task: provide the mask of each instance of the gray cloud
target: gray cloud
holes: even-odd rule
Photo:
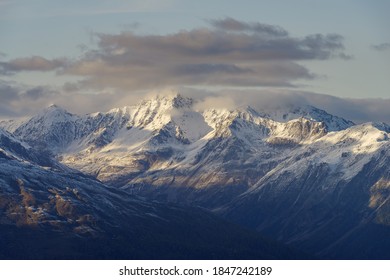
[[[7,75],[23,71],[50,71],[58,69],[65,67],[67,63],[65,59],[57,59],[49,60],[40,56],[34,56],[30,57],[22,58],[18,58],[5,62],[0,62],[0,74]]]
[[[66,68],[65,73],[88,77],[80,84],[85,87],[94,88],[109,87],[125,89],[143,89],[182,85],[243,86],[255,87],[260,86],[294,86],[294,81],[301,79],[312,79],[317,77],[298,62],[304,60],[324,60],[336,57],[344,59],[349,58],[343,51],[343,37],[336,34],[319,34],[309,35],[302,38],[291,37],[282,27],[258,23],[247,23],[238,21],[231,18],[221,20],[208,21],[213,25],[209,28],[186,30],[166,35],[139,35],[133,32],[123,32],[119,34],[97,34],[98,48],[87,52],[83,58]]]
[[[230,17],[223,18],[225,19],[209,20],[209,21],[213,26],[219,29],[227,31],[233,31],[238,32],[247,31],[252,32],[261,33],[272,36],[287,36],[288,32],[280,26],[272,25],[256,22],[251,22],[251,23],[240,21]]]
[[[375,45],[371,45],[371,48],[377,51],[381,51],[390,50],[390,43],[380,43],[382,44]]]
[[[32,100],[37,100],[46,98],[50,97],[53,93],[53,91],[45,87],[40,86],[38,87],[34,87],[30,89],[25,90],[25,91],[23,94],[25,98]]]
[[[0,106],[0,118],[5,116],[6,117],[15,117],[17,114],[13,105],[13,104],[18,103],[18,90],[14,87],[0,80],[0,101],[1,99]]]
[[[19,105],[17,101],[18,101],[18,91],[16,90],[12,87],[7,85],[1,84],[0,85],[0,101],[1,99],[0,106],[0,120],[3,118],[10,118],[17,117],[19,116],[17,112],[15,107],[18,107]],[[15,106],[15,102],[17,105]]]
[[[84,54],[81,58],[72,61],[64,58],[48,59],[38,56],[13,59],[6,62],[0,62],[0,74],[11,75],[23,71],[55,71],[60,75],[72,75],[81,77],[79,83],[64,85],[64,91],[73,92],[79,89],[98,90],[104,89],[129,90],[151,89],[172,86],[221,86],[244,87],[295,87],[295,81],[315,79],[317,76],[299,62],[310,60],[325,60],[335,58],[348,59],[348,55],[344,53],[343,36],[336,34],[312,34],[302,37],[292,37],[286,30],[279,26],[260,23],[239,21],[232,18],[225,18],[217,20],[208,20],[209,27],[181,31],[164,35],[141,35],[129,30],[118,34],[95,34],[97,46],[94,50],[84,49]],[[30,95],[38,93],[33,91]]]
[[[45,87],[29,87],[23,86],[19,84],[3,81],[0,80],[0,118],[10,118],[26,116],[36,112],[38,107],[42,108],[46,104],[45,100],[55,92]]]
[[[287,37],[273,38],[259,34],[255,34],[223,32],[217,30],[207,29],[195,29],[188,31],[182,31],[174,34],[164,35],[149,35],[143,36],[130,32],[122,33],[117,35],[101,34],[98,35],[100,49],[97,54],[102,58],[109,56],[117,55],[122,58],[127,57],[125,61],[129,61],[133,55],[140,55],[151,54],[153,59],[160,55],[164,55],[174,56],[178,58],[210,59],[217,60],[223,59],[228,61],[253,60],[282,60],[289,59],[296,60],[319,59],[327,59],[340,54],[344,48],[342,41],[343,37],[337,34],[315,34],[306,36],[302,38]]]

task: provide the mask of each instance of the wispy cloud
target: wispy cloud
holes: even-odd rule
[[[371,45],[371,48],[377,51],[383,51],[390,50],[390,43],[380,43],[382,44],[375,45]]]
[[[7,62],[0,62],[0,74],[4,75],[8,75],[23,71],[51,71],[59,69],[64,67],[67,63],[67,59],[55,59],[51,60],[44,58],[40,56],[31,56],[33,57],[18,58],[11,60]]]

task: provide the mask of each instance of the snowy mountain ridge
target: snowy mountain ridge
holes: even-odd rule
[[[57,106],[50,106],[37,115],[23,122],[1,122],[0,126],[9,131],[0,130],[0,159],[22,161],[29,165],[53,168],[77,177],[82,173],[89,178],[93,177],[124,194],[141,196],[148,200],[200,206],[210,210],[232,221],[257,230],[281,241],[308,249],[310,253],[327,255],[335,244],[344,244],[348,257],[359,255],[342,240],[362,240],[359,236],[382,234],[382,226],[388,226],[390,193],[387,186],[390,179],[390,126],[382,123],[355,124],[317,108],[308,106],[281,109],[271,112],[259,112],[249,106],[234,109],[212,108],[197,110],[197,100],[178,95],[157,97],[142,101],[137,106],[129,106],[80,116],[72,114]],[[41,155],[47,158],[42,162]]]
[[[272,117],[268,114],[261,114],[251,107],[239,108],[232,110],[211,108],[201,111],[194,109],[195,100],[178,94],[169,96],[161,96],[141,101],[138,105],[113,109],[105,113],[99,112],[82,116],[74,115],[55,105],[50,106],[37,115],[13,128],[13,134],[21,140],[31,145],[45,148],[55,155],[65,164],[106,181],[116,177],[148,171],[161,170],[170,168],[182,170],[195,165],[204,165],[207,160],[207,152],[212,146],[225,144],[224,150],[229,154],[235,152],[238,162],[254,160],[258,157],[264,157],[279,161],[284,154],[299,151],[298,147],[303,145],[303,149],[312,146],[320,150],[329,142],[335,144],[350,136],[341,136],[347,131],[370,126],[370,124],[354,126],[352,122],[330,115],[324,111],[310,106],[292,109],[283,113],[280,109]],[[223,152],[211,161],[220,162],[210,169],[223,165],[226,160],[222,157]],[[376,137],[371,144],[365,145],[375,147]],[[387,132],[383,131],[382,139],[386,139]]]

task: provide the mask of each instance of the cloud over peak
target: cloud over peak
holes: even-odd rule
[[[390,105],[390,99],[359,99],[345,98],[288,89],[255,89],[249,90],[229,89],[214,91],[184,87],[180,87],[177,91],[184,96],[193,97],[196,101],[196,108],[200,110],[212,108],[224,108],[231,109],[249,105],[260,112],[269,112],[276,109],[311,105],[325,110],[330,113],[353,121],[357,123],[376,121],[390,123],[390,114],[388,109]],[[102,91],[91,94],[84,94],[77,91],[59,91],[46,87],[28,87],[16,84],[11,84],[0,80],[0,119],[21,117],[35,114],[50,104],[56,104],[68,109],[72,112],[81,114],[99,111],[107,111],[113,108],[136,104],[144,98],[151,98],[157,95],[172,95],[172,89],[156,91],[136,91],[131,94],[121,91]]]

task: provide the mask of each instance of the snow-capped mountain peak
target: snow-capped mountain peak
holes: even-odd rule
[[[182,96],[182,95],[178,93],[177,95],[173,96],[172,100],[173,106],[173,107],[178,109],[181,108],[190,108],[193,106],[194,100],[191,98]]]
[[[330,114],[325,111],[310,105],[304,105],[302,106],[292,106],[284,108],[272,109],[272,111],[265,111],[266,115],[272,119],[276,121],[283,122],[287,122],[302,117],[310,120],[324,123],[328,131],[337,131],[345,129],[354,125],[353,121],[346,120],[340,117],[336,116]]]
[[[65,109],[57,105],[53,104],[52,104],[46,108],[42,111],[36,116],[32,118],[32,120],[36,120],[38,123],[42,118],[44,121],[44,125],[50,125],[54,123],[64,122],[75,119],[77,117],[76,116],[72,114]]]
[[[43,166],[54,166],[38,160],[44,155],[44,148],[50,150],[47,156],[83,173],[94,177],[120,190],[122,195],[137,194],[152,200],[166,201],[205,207],[243,224],[266,232],[291,244],[309,241],[322,250],[336,245],[353,231],[376,219],[375,223],[388,225],[389,189],[390,128],[387,124],[367,123],[358,125],[311,106],[280,108],[273,111],[258,111],[250,106],[233,109],[209,108],[198,111],[193,99],[176,94],[172,96],[158,96],[135,105],[82,116],[74,115],[57,106],[50,106],[37,115],[19,125],[15,122],[0,123],[4,127],[15,128],[13,134],[0,130],[0,159],[5,167],[15,165],[13,171],[23,170],[26,179],[30,177],[31,166],[40,165],[38,174],[45,174],[50,177]],[[69,172],[61,181],[62,186],[68,185]],[[30,181],[34,184],[41,179],[40,175]]]
[[[51,105],[43,110],[37,115],[22,123],[14,132],[15,135],[22,140],[28,143],[52,150],[56,150],[64,148],[74,138],[75,130],[75,123],[79,118],[79,117],[70,113],[64,109],[56,105]]]
[[[178,109],[183,108],[191,108],[194,102],[195,101],[191,98],[182,96],[179,92],[174,94],[168,95],[158,95],[153,98],[147,99],[142,100],[137,106],[138,107],[145,107],[156,110],[168,110],[174,108]]]
[[[95,113],[83,116],[73,115],[58,106],[53,105],[20,126],[15,131],[15,135],[33,146],[44,147],[62,159],[63,163],[104,180],[114,177],[128,176],[147,170],[162,170],[169,167],[181,168],[195,163],[207,166],[207,161],[212,161],[219,168],[234,158],[242,163],[247,161],[254,165],[257,157],[269,158],[276,161],[284,157],[282,152],[310,146],[325,139],[331,140],[332,131],[344,131],[349,127],[353,127],[351,122],[329,114],[315,107],[307,106],[280,109],[274,112],[260,112],[249,106],[232,109],[220,109],[210,108],[199,112],[194,104],[196,100],[177,94],[166,96],[159,96],[142,101],[137,105],[113,109],[107,112]],[[343,140],[334,138],[337,143]]]

